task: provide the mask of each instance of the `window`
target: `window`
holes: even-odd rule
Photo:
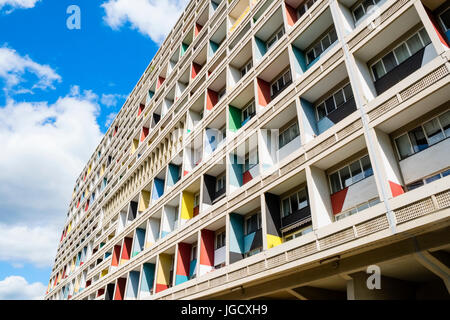
[[[275,32],[267,41],[266,43],[266,47],[267,51],[283,36],[285,32],[284,27],[283,25],[282,27]]]
[[[281,203],[282,207],[281,210],[282,214],[282,218],[283,218],[289,215],[306,207],[308,207],[308,199],[307,190],[306,188],[302,188],[301,190],[283,199],[282,199]]]
[[[225,231],[221,232],[216,234],[216,239],[215,248],[216,250],[225,246],[226,244],[226,240]]]
[[[345,85],[345,86],[323,101],[316,105],[316,110],[317,114],[316,114],[318,121],[322,120],[325,117],[352,99],[353,99],[353,92],[350,83]]]
[[[363,157],[344,167],[336,172],[329,175],[330,183],[331,190],[333,194],[350,186],[368,177],[373,175],[373,172],[369,156],[367,155]]]
[[[306,227],[296,231],[293,233],[284,236],[284,242],[286,242],[302,236],[309,233],[313,231],[312,225],[310,225]]]
[[[352,9],[353,16],[355,23],[359,21],[368,11],[370,7],[371,6],[375,5],[381,1],[382,0],[364,0],[360,2],[359,2],[353,10]]]
[[[246,172],[248,171],[259,163],[259,159],[257,149],[256,151],[252,153],[253,154],[248,153],[245,155],[244,168],[244,172]]]
[[[283,148],[286,145],[296,138],[300,135],[299,130],[298,122],[296,122],[290,126],[279,134],[279,149]]]
[[[242,122],[244,122],[252,118],[256,113],[255,103],[254,100],[249,103],[249,104],[245,106],[242,112]]]
[[[394,139],[400,160],[402,160],[414,154],[424,150],[433,145],[449,137],[450,137],[450,109],[443,114],[430,120],[410,131]]]
[[[336,216],[336,221],[338,221],[344,218],[357,213],[374,206],[379,203],[380,203],[380,199],[378,197],[367,202],[365,202],[351,209],[347,210],[344,212]]]
[[[374,80],[377,81],[396,67],[416,53],[420,50],[428,45],[431,41],[425,29],[423,28],[416,33],[398,46],[392,51],[386,54],[384,57],[372,64],[371,68]]]
[[[284,73],[276,80],[271,84],[271,96],[272,98],[282,91],[284,88],[291,84],[292,80],[291,74],[290,70],[288,70]]]
[[[447,32],[450,28],[450,8],[448,8],[440,15],[439,19],[440,17],[441,22],[445,32]]]
[[[223,189],[224,187],[225,189],[225,179],[226,179],[225,175],[221,175],[223,176],[219,176],[216,181],[216,192],[217,192]]]
[[[261,229],[261,213],[257,213],[252,215],[245,220],[245,234],[248,235],[255,232],[260,229]]]
[[[436,174],[434,174],[431,176],[426,177],[420,180],[414,182],[406,186],[407,191],[411,191],[425,185],[426,184],[428,184],[440,179],[446,177],[450,175],[450,169],[448,169]]]
[[[241,72],[241,77],[244,77],[246,73],[247,74],[250,71],[253,66],[252,60],[251,60],[247,62],[244,67],[240,70]]]
[[[315,43],[313,44],[311,49],[306,52],[307,64],[308,65],[310,64],[317,58],[334,43],[337,41],[337,36],[335,28],[333,27],[325,36]]]
[[[223,89],[223,90],[218,93],[218,101],[220,101],[226,94],[226,88]]]
[[[199,206],[200,202],[200,194],[198,193],[194,195],[194,207],[195,207]]]
[[[191,261],[193,261],[197,259],[197,246],[195,243],[192,247],[191,252]]]
[[[313,5],[318,0],[309,0],[300,5],[297,10],[298,14],[298,18],[302,17]]]
[[[255,255],[261,252],[262,250],[262,248],[258,248],[253,250],[252,250],[248,252],[245,254],[245,258]]]

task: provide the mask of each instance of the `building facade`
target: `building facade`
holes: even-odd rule
[[[46,295],[48,300],[201,299],[372,299],[450,297],[450,211],[450,0],[192,0],[133,90],[76,183]],[[380,273],[381,289],[371,290],[367,284],[368,277]]]

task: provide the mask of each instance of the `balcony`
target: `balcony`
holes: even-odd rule
[[[285,29],[282,11],[281,6],[266,22],[256,33],[255,36],[256,47],[254,51],[255,55],[255,60],[257,64],[263,57],[271,50],[275,47],[278,42],[282,39],[285,34]]]

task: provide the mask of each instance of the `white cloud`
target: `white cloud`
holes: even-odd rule
[[[27,56],[22,56],[12,49],[11,49],[4,46],[0,48],[0,76],[6,83],[4,90],[6,95],[11,91],[15,93],[31,93],[35,89],[54,89],[54,82],[61,82],[61,77],[49,66],[40,64],[35,62]],[[33,81],[26,81],[25,76],[33,75],[35,79],[28,79]],[[26,87],[24,85],[28,82],[33,82]]]
[[[148,36],[156,43],[161,44],[166,36],[170,31],[183,11],[189,0],[109,0],[101,5],[105,9],[106,15],[104,19],[107,24],[114,29],[118,29],[128,22],[131,24],[132,28],[137,29],[139,32]]]
[[[33,8],[37,2],[41,1],[39,0],[0,0],[0,9],[7,6],[13,8],[21,8],[26,9]]]
[[[52,265],[55,256],[58,243],[58,231],[53,227],[35,227],[31,228],[26,226],[12,225],[8,225],[0,223],[0,261],[6,261],[16,268],[22,268],[24,263],[30,263],[38,267],[47,267]]]
[[[116,107],[120,100],[126,99],[127,97],[126,95],[116,94],[102,94],[101,101],[102,104],[108,107]]]
[[[18,276],[9,276],[0,282],[0,300],[42,300],[45,294],[46,286],[40,282],[36,282],[31,284],[27,282],[25,278]]]
[[[13,226],[19,222],[28,226],[57,224],[60,229],[65,219],[74,184],[77,177],[102,137],[96,118],[98,114],[99,106],[94,100],[97,96],[90,91],[85,91],[83,95],[70,95],[59,99],[53,104],[42,102],[31,103],[27,102],[20,103],[9,100],[6,106],[0,108],[0,167],[0,222]],[[26,235],[22,241],[28,241]]]
[[[105,127],[109,128],[108,127],[110,126],[117,115],[117,113],[110,113],[107,117],[105,123]]]

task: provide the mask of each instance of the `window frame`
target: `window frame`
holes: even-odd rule
[[[256,212],[258,213],[251,214],[245,217],[245,236],[258,231],[258,230],[262,229],[262,219],[261,212]],[[257,222],[257,226],[256,230],[250,233],[248,231],[248,225],[249,227],[248,221],[255,216],[256,216]]]
[[[349,101],[350,101],[350,99],[354,98],[353,89],[349,81],[347,83],[337,90],[320,101],[320,103],[316,103],[314,107],[315,109],[316,117],[317,121],[320,121],[327,116]],[[335,95],[342,90],[342,92],[345,100],[344,103],[343,103],[338,106],[336,102]],[[326,106],[325,102],[331,98],[333,98],[333,101],[335,106],[332,112],[328,112]],[[325,117],[320,118],[318,110],[318,107],[323,104],[326,115]],[[352,97],[347,97],[347,96],[344,89],[349,85],[352,93]]]
[[[336,34],[337,32],[334,25],[334,23],[331,28],[327,31],[325,35],[318,40],[312,43],[310,47],[310,49],[305,52],[306,61],[306,65],[309,66],[313,61],[317,59],[320,55],[316,55],[315,48],[319,42],[322,50],[321,54],[333,45],[337,40],[333,42],[331,41],[331,37],[330,35],[333,30]],[[326,48],[324,49],[322,41],[326,38],[328,38],[330,42],[330,45]],[[310,59],[308,55],[310,52],[314,52],[314,53],[315,58],[310,61],[308,60]]]
[[[276,77],[276,80],[275,80],[270,83],[270,87],[271,97],[272,98],[277,95],[284,89],[287,87],[289,82],[291,84],[293,80],[292,77],[292,73],[289,65],[285,70],[282,71],[278,77]],[[273,91],[273,85],[276,84],[277,84],[277,91],[275,94]],[[290,80],[287,82],[285,82],[285,77],[288,73],[289,75]],[[281,80],[283,81],[283,84],[280,88],[279,83],[280,79]]]
[[[422,47],[419,51],[425,48],[428,44],[426,46],[424,40],[420,34],[423,28],[426,31],[425,27],[423,26],[403,41],[401,42],[391,50],[390,50],[384,54],[381,58],[373,62],[370,66],[370,70],[372,77],[373,81],[376,82],[383,78],[386,74],[388,74],[386,67],[383,60],[386,56],[392,53],[394,57],[396,64],[395,68],[397,67],[408,59],[414,55],[412,53],[411,55],[411,50],[407,42],[412,38],[417,35],[421,41]],[[407,49],[409,56],[405,60],[400,63],[397,61],[399,61],[395,52],[395,50],[402,46],[403,45],[405,45]],[[373,67],[380,62],[383,68],[384,74],[380,77],[377,79],[374,72]],[[388,72],[392,72],[392,69],[391,71]],[[418,52],[414,53],[415,54]]]
[[[215,250],[217,250],[226,246],[226,230],[219,232],[215,234]]]
[[[309,202],[308,191],[306,186],[305,186],[298,189],[294,192],[289,194],[289,195],[282,198],[280,202],[280,211],[281,217],[282,219],[287,217],[291,215],[296,211],[301,210],[304,208],[309,206]],[[307,198],[306,200],[307,204],[306,206],[300,209],[293,210],[291,200],[290,202],[291,197],[295,194],[297,199],[297,204],[300,204],[299,199],[299,194],[301,191],[305,191]],[[289,205],[289,209],[288,214],[284,215],[284,201],[288,199]]]
[[[373,170],[373,166],[371,161],[368,152],[364,155],[359,157],[358,158],[351,161],[347,162],[347,164],[327,174],[331,195],[335,194],[347,188],[368,178],[374,175]],[[352,171],[351,170],[350,165],[356,162],[358,161],[360,165],[361,171],[364,175],[364,177],[361,179],[355,182],[352,181],[352,183],[345,187],[342,184],[342,179],[340,175],[340,171],[345,168],[348,168],[350,176],[351,177],[348,178],[353,179]],[[362,164],[361,160],[366,157],[367,157],[369,158],[370,166],[371,164],[372,173],[371,175],[365,176],[363,164]],[[334,192],[333,191],[333,187],[331,180],[331,176],[335,174],[336,173],[337,173],[339,178],[339,183],[341,187],[340,189]]]
[[[223,189],[224,187],[225,189],[226,175],[224,174],[219,175],[216,179],[215,192],[219,192],[218,191]],[[220,180],[222,183],[222,187],[220,188],[218,188],[219,182]]]
[[[248,119],[249,117],[249,119],[253,118],[256,114],[256,106],[255,99],[252,99],[248,104],[243,107],[241,114],[241,119],[242,119],[241,123]],[[253,115],[250,116],[250,112],[249,115],[246,117],[244,117],[244,113],[251,107],[253,107]]]
[[[284,29],[284,25],[282,24],[267,40],[265,43],[266,48],[266,52],[267,52],[284,36],[286,32]],[[281,30],[283,30],[283,33],[280,38],[278,35]],[[268,44],[275,39],[277,39],[269,46]]]
[[[443,19],[442,20],[442,16],[446,13],[448,12],[446,11],[450,11],[450,6],[449,6],[438,15],[439,21],[441,23],[441,27],[442,26],[445,33],[450,30],[450,25],[448,26],[446,26],[446,25]]]
[[[241,77],[242,78],[244,78],[247,73],[253,68],[253,62],[251,57],[250,60],[246,62],[242,68],[240,69]],[[244,73],[242,72],[245,71]]]
[[[450,135],[447,135],[443,127],[441,122],[440,117],[450,111],[450,109],[444,111],[433,117],[425,121],[420,123],[413,128],[409,130],[397,135],[393,137],[393,143],[395,147],[398,159],[400,161],[404,160],[433,146],[449,138],[450,138]],[[435,118],[438,122],[441,132],[445,137],[441,140],[430,145],[430,141],[426,131],[424,125],[425,124],[434,120]],[[427,141],[428,147],[423,150],[414,153],[413,143],[412,145],[410,134],[411,131],[420,127],[423,133],[425,138]],[[400,151],[398,147],[397,140],[406,135],[408,139],[411,154],[405,157],[401,157]]]
[[[288,144],[298,137],[300,136],[299,124],[297,120],[290,125],[282,131],[279,132],[278,137],[278,143],[279,143],[278,147],[279,151],[281,149]],[[284,136],[282,135],[284,134],[293,128],[295,125],[297,128],[297,132],[298,134],[287,142],[285,143],[283,137],[283,145],[281,145],[280,141],[280,137]],[[291,133],[289,136],[290,137]]]

